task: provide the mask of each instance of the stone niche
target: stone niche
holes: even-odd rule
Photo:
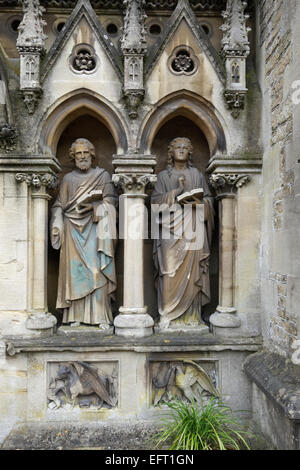
[[[116,145],[112,135],[106,126],[92,115],[83,115],[76,118],[65,128],[59,140],[56,155],[61,165],[62,169],[59,179],[61,182],[64,175],[73,169],[72,163],[69,157],[69,150],[73,142],[80,137],[84,137],[91,141],[96,147],[96,158],[95,165],[102,167],[111,174],[113,173],[112,156],[116,151]],[[206,138],[198,126],[189,119],[183,116],[176,116],[164,124],[158,131],[154,139],[151,152],[157,157],[157,166],[155,170],[156,175],[165,168],[167,164],[168,145],[175,136],[186,137],[190,139],[193,145],[193,164],[205,175],[209,158],[209,148]],[[144,240],[144,282],[145,302],[152,317],[157,318],[157,294],[154,282],[154,268],[152,252],[154,243],[151,239],[151,223],[149,218],[149,230],[148,239]],[[218,208],[216,203],[215,229],[213,234],[210,263],[211,301],[203,310],[203,318],[208,322],[209,316],[215,311],[218,301]],[[54,250],[48,242],[48,310],[57,317],[60,323],[61,313],[56,310],[56,304],[58,277],[59,251]],[[116,299],[112,306],[114,315],[116,315],[123,299],[123,257],[124,245],[123,240],[118,240],[116,251],[117,286]],[[49,219],[51,214],[51,205],[54,201],[59,188],[51,192],[52,199],[49,205]],[[145,202],[150,215],[150,198],[152,189],[147,189],[148,198]]]
[[[205,175],[208,183],[206,170],[210,156],[208,143],[203,133],[193,121],[182,115],[179,115],[174,117],[161,126],[156,134],[152,144],[151,153],[157,157],[157,165],[154,172],[157,174],[166,168],[167,164],[168,146],[174,137],[185,137],[191,140],[193,147],[192,163],[198,169]],[[211,302],[203,308],[202,316],[207,322],[210,315],[215,312],[218,302],[219,279],[218,278],[219,273],[218,268],[218,205],[215,203],[215,228],[213,234],[209,269],[210,269]],[[149,234],[148,240],[145,240],[144,254],[145,258],[145,264],[149,267],[145,273],[145,283],[147,283],[147,289],[145,289],[145,304],[149,306],[149,311],[153,317],[157,314],[157,308],[156,291],[153,282],[154,270],[152,258],[152,241]],[[151,195],[151,190],[147,193]],[[148,199],[148,208],[150,201]]]
[[[116,151],[116,146],[113,138],[109,130],[104,124],[94,117],[90,115],[83,115],[76,118],[66,127],[61,136],[58,143],[56,156],[61,165],[62,171],[59,176],[59,183],[61,182],[65,174],[73,170],[74,166],[69,157],[69,151],[72,144],[76,139],[82,137],[86,138],[92,142],[96,149],[96,156],[95,165],[105,169],[111,174],[113,173],[112,160],[112,156]],[[48,310],[56,316],[60,322],[61,315],[56,309],[56,305],[58,278],[59,251],[53,249],[49,240],[48,245]],[[122,266],[123,260],[121,240],[117,247],[116,260],[118,282],[121,292],[118,288],[117,306],[121,303],[122,297]],[[49,221],[51,216],[51,206],[54,202],[58,192],[59,184],[57,189],[51,192],[52,199],[49,204]],[[115,306],[116,312],[118,307]]]

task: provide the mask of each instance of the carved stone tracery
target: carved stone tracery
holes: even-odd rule
[[[87,44],[79,44],[74,47],[73,53],[70,58],[70,65],[73,70],[77,73],[89,74],[94,72],[96,68],[98,60],[95,51],[93,47]]]
[[[168,62],[171,72],[177,75],[191,75],[196,72],[199,62],[193,51],[190,47],[186,46],[180,46],[175,48]]]

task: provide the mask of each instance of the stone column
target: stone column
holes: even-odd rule
[[[235,215],[236,197],[237,189],[250,180],[250,177],[246,175],[227,175],[213,174],[210,178],[210,185],[216,190],[219,203],[219,224],[220,228],[219,237],[219,305],[214,313],[210,318],[210,322],[214,333],[219,336],[230,336],[230,329],[240,328],[241,322],[234,304],[234,276],[236,224]]]
[[[124,282],[123,305],[119,310],[119,314],[114,321],[116,335],[130,338],[135,336],[135,338],[149,336],[153,334],[153,330],[154,322],[152,318],[147,312],[147,308],[144,304],[144,277],[143,273],[144,269],[143,257],[145,232],[147,219],[146,215],[145,200],[146,196],[145,189],[148,184],[156,181],[155,175],[135,175],[117,174],[112,176],[115,184],[121,186],[124,193],[120,199],[120,220],[122,225],[119,229],[124,239]]]
[[[16,178],[17,182],[25,181],[31,189],[32,207],[31,205],[32,221],[31,227],[32,250],[31,273],[32,271],[31,296],[31,309],[32,313],[28,318],[26,324],[26,328],[30,330],[34,330],[41,335],[45,336],[53,333],[53,329],[56,323],[56,318],[48,313],[47,300],[47,267],[48,245],[48,202],[51,198],[47,193],[47,188],[53,188],[57,183],[57,177],[52,174],[31,174],[17,173]]]

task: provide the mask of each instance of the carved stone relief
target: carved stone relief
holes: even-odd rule
[[[47,393],[48,403],[48,408],[54,410],[59,408],[84,407],[92,409],[113,408],[117,406],[118,400],[118,363],[113,363],[105,362],[97,364],[78,361],[76,362],[71,362],[53,363],[49,364],[48,385]]]
[[[152,389],[152,399],[151,403],[155,406],[161,404],[165,401],[169,401],[176,399],[187,402],[206,400],[213,396],[217,397],[219,393],[217,389],[218,383],[216,365],[214,362],[209,362],[185,360],[179,361],[170,361],[154,362],[150,364],[150,373]]]
[[[4,124],[0,125],[0,152],[1,150],[7,153],[10,151],[16,150],[16,145],[17,141],[18,133],[15,127],[9,124]]]

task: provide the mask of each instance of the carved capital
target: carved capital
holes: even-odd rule
[[[7,153],[11,151],[16,150],[16,145],[17,141],[18,133],[15,127],[9,124],[4,124],[0,125],[0,150],[5,151],[3,152]]]
[[[238,174],[214,174],[210,176],[209,181],[210,186],[216,191],[218,197],[226,197],[226,194],[231,195],[236,193],[238,188],[242,187],[244,184],[248,183],[251,179],[250,175]]]
[[[121,187],[124,193],[131,193],[144,194],[147,186],[155,184],[157,179],[156,175],[147,174],[145,175],[141,175],[131,174],[133,175],[125,174],[114,174],[112,178],[113,182],[117,187]]]
[[[58,182],[58,178],[56,175],[49,173],[42,174],[28,173],[17,173],[15,177],[15,178],[18,183],[25,182],[29,186],[31,186],[36,189],[41,189],[39,188],[44,187],[47,189],[55,189],[57,186]]]
[[[231,112],[232,116],[236,119],[240,114],[241,110],[243,110],[245,106],[245,104],[246,90],[226,90],[224,93],[224,97],[227,104],[228,109],[232,111]]]
[[[38,88],[34,89],[25,89],[21,90],[21,95],[28,112],[31,116],[34,112],[38,103],[38,102],[41,97],[43,93],[42,89]]]

